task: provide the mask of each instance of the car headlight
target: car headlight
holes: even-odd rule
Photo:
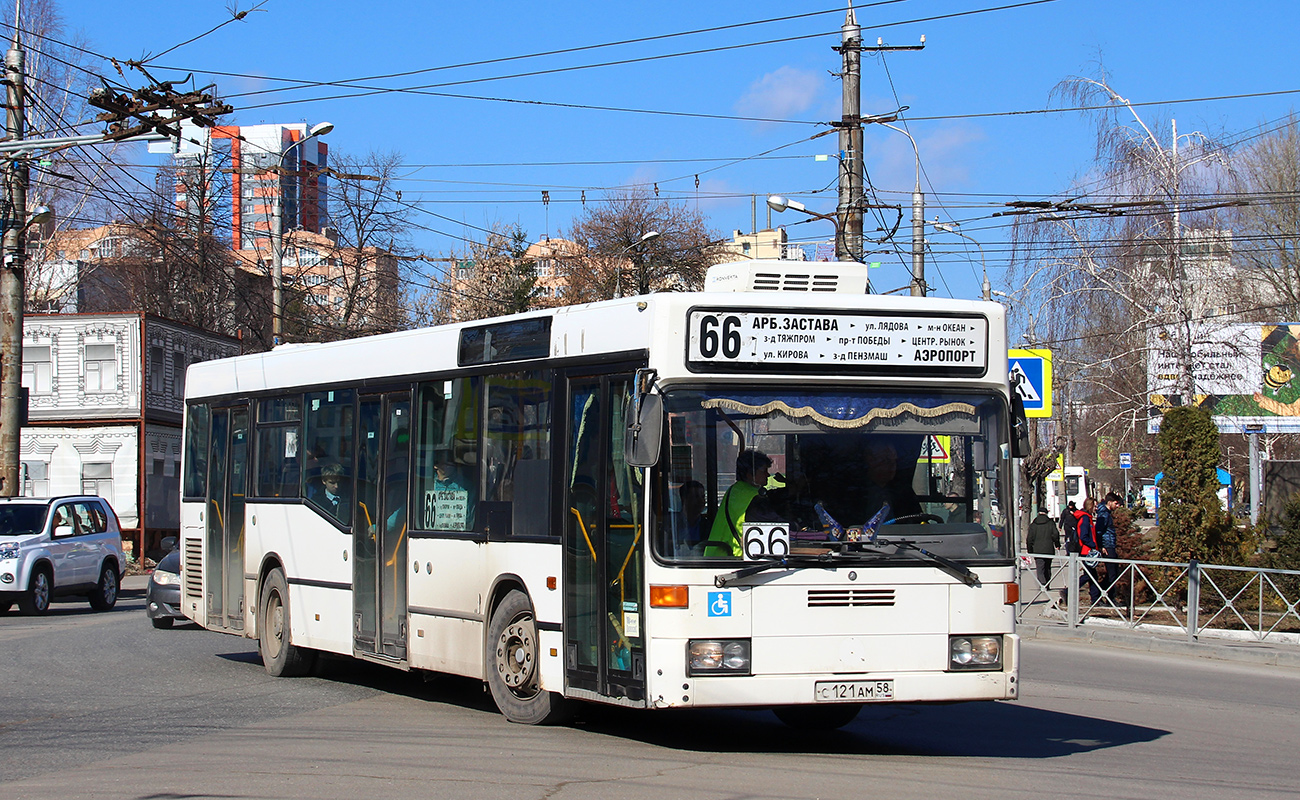
[[[21,546],[16,542],[0,543],[0,561],[17,559],[21,551]]]
[[[688,674],[693,675],[750,674],[750,640],[693,640],[688,643]]]
[[[1002,636],[958,636],[950,637],[950,670],[996,670],[1001,668]]]
[[[155,570],[152,577],[154,583],[161,586],[178,585],[180,582],[180,577],[177,573]]]

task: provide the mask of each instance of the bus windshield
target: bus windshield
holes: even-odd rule
[[[795,388],[764,391],[719,387],[707,389],[674,389],[664,393],[668,426],[659,476],[660,503],[654,544],[659,558],[675,563],[742,559],[745,522],[783,523],[788,528],[792,553],[825,551],[831,536],[849,540],[868,537],[874,520],[880,541],[903,539],[924,544],[929,551],[965,561],[1005,561],[1013,556],[1007,522],[1010,471],[1006,401],[994,394],[867,390],[817,391]]]

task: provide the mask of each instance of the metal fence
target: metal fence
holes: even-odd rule
[[[1055,624],[1070,627],[1092,624],[1183,635],[1192,642],[1204,637],[1237,639],[1243,641],[1300,644],[1300,571],[1212,565],[1195,562],[1177,563],[1111,559],[1089,559],[1075,554],[1050,556],[1050,578],[1046,587],[1039,581],[1034,567],[1022,560],[1020,604],[1017,609],[1017,621],[1038,624]]]

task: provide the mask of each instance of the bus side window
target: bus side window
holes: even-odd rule
[[[484,444],[485,480],[485,499],[500,517],[494,525],[497,532],[504,528],[513,536],[544,536],[549,535],[551,426],[553,375],[550,371],[530,371],[491,377],[488,382]]]
[[[302,494],[318,512],[346,526],[351,523],[353,499],[362,496],[354,492],[362,487],[353,486],[354,470],[354,394],[350,389],[307,393],[303,398],[304,441],[310,443],[310,450],[304,455],[302,467],[294,469],[296,479],[301,480]]]
[[[447,380],[437,380],[420,384],[415,415],[416,439],[414,492],[409,520],[411,528],[420,530],[471,531],[483,529],[478,507],[479,473],[479,400],[481,379],[476,376]]]

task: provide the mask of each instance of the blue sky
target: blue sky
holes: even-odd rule
[[[721,235],[751,227],[751,195],[759,195],[758,227],[765,227],[765,195],[788,194],[823,212],[834,210],[835,162],[813,159],[836,150],[834,134],[808,140],[826,126],[619,112],[399,93],[332,99],[358,90],[324,86],[283,92],[284,79],[335,82],[804,14],[797,19],[572,53],[361,82],[387,88],[476,80],[429,91],[578,105],[824,122],[840,115],[837,43],[846,2],[575,2],[374,3],[269,0],[245,18],[150,62],[155,77],[213,81],[236,109],[230,123],[333,121],[329,143],[334,152],[400,151],[407,165],[402,198],[420,203],[414,245],[431,256],[446,255],[479,225],[518,222],[532,238],[563,233],[574,214],[612,188],[636,184],[698,206]],[[1300,3],[1286,0],[1228,3],[1205,0],[1064,0],[961,16],[951,15],[1015,4],[1015,0],[907,0],[889,3],[855,3],[865,42],[910,46],[926,35],[925,50],[863,57],[863,114],[909,106],[908,117],[940,117],[1049,108],[1053,87],[1070,75],[1095,75],[1100,60],[1120,94],[1137,103],[1300,89],[1292,32],[1300,29]],[[1006,230],[988,216],[1009,200],[1057,195],[1090,169],[1094,133],[1086,114],[1068,113],[909,121],[925,173],[928,218],[955,219],[984,246],[992,281],[999,288],[1006,263]],[[146,59],[214,27],[230,16],[226,0],[196,0],[170,5],[134,0],[62,0],[65,22],[99,54]],[[1143,118],[1162,132],[1176,116],[1180,133],[1234,134],[1284,116],[1300,102],[1300,93],[1276,96],[1143,107]],[[883,202],[909,204],[916,167],[911,145],[902,134],[870,125],[865,133],[866,169]],[[953,235],[934,232],[927,276],[939,296],[973,297],[978,293],[979,254]],[[872,280],[883,291],[908,282],[906,261],[885,244]],[[787,212],[772,221],[790,226],[791,239],[830,238],[829,226]],[[488,81],[478,79],[694,51],[698,54]],[[896,242],[905,253],[909,245],[906,221]],[[113,75],[110,63],[92,60],[91,67]],[[770,39],[776,43],[720,50]]]

